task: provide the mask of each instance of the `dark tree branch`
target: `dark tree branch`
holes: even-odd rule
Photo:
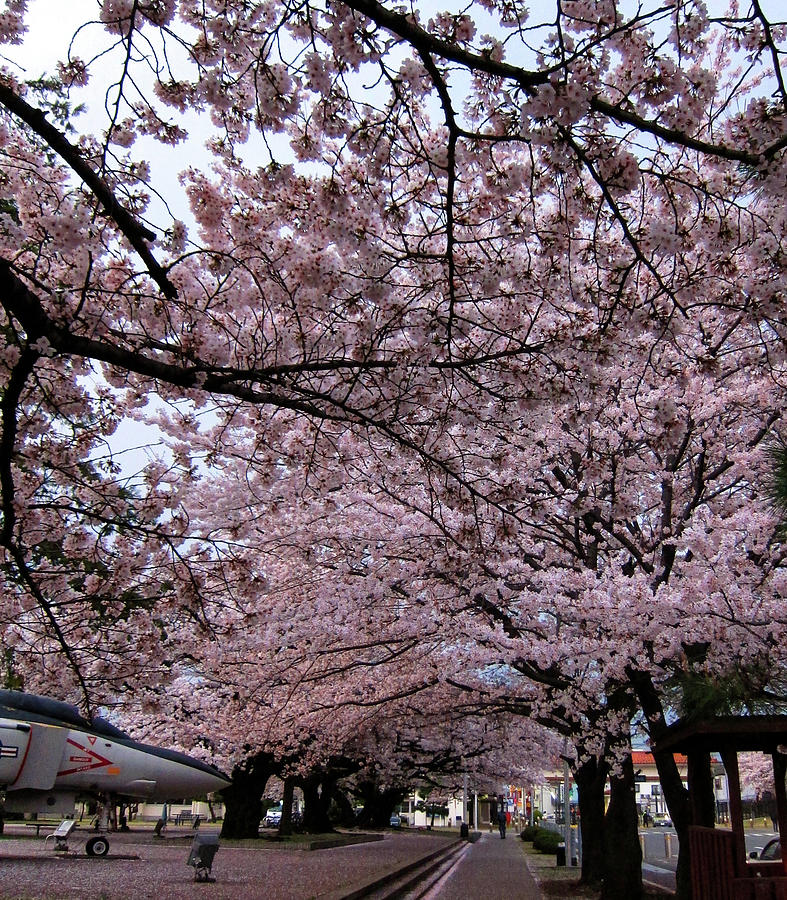
[[[155,240],[156,236],[121,205],[114,193],[106,183],[92,168],[79,150],[70,143],[64,135],[47,120],[43,112],[31,106],[0,80],[0,103],[26,124],[59,155],[90,189],[104,210],[115,223],[143,261],[151,277],[165,296],[171,299],[177,296],[177,292],[151,251],[147,242]]]

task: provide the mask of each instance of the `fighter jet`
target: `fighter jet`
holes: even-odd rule
[[[184,797],[193,797],[224,789],[231,782],[218,770],[183,753],[139,743],[107,721],[98,717],[89,722],[70,704],[23,692],[0,690],[0,788],[5,794],[5,810],[17,812],[43,812],[67,817],[74,815],[77,800],[91,798],[106,804],[127,798],[161,802]],[[108,852],[109,844],[104,835],[90,839],[86,848],[88,855],[103,856]]]

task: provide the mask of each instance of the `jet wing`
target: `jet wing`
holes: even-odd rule
[[[46,791],[53,788],[64,751],[68,729],[31,722],[23,723],[9,719],[0,719],[0,782],[15,790],[29,789]]]

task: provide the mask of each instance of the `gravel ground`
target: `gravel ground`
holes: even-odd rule
[[[44,847],[44,838],[18,838],[8,828],[0,841],[0,899],[7,900],[158,900],[256,900],[306,900],[338,894],[357,886],[445,844],[445,837],[420,833],[386,834],[384,840],[325,850],[307,851],[261,842],[260,847],[235,847],[222,842],[213,864],[214,883],[194,883],[194,870],[186,865],[193,834],[170,832],[161,840],[147,832],[110,835],[110,851],[108,857],[92,859],[53,853],[51,839]],[[70,849],[83,853],[88,833],[77,831],[69,840]],[[139,859],[121,858],[133,855]]]

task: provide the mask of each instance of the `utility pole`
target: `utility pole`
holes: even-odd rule
[[[463,777],[463,809],[462,820],[463,824],[467,824],[468,820],[468,776],[466,770]]]

